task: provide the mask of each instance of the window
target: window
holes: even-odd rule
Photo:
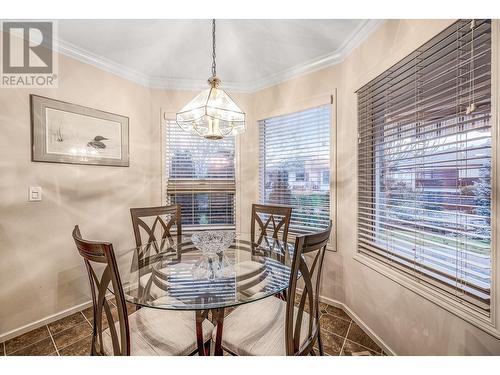
[[[419,283],[485,316],[490,316],[491,254],[491,25],[489,20],[460,20],[358,91],[358,251],[402,272]]]
[[[306,181],[306,174],[305,170],[300,170],[295,173],[295,181],[299,181],[304,182]]]
[[[302,233],[313,232],[328,227],[330,215],[330,183],[329,179],[330,159],[330,105],[260,121],[260,203],[285,205],[293,207],[290,229],[290,233]]]
[[[213,141],[184,132],[174,121],[167,121],[165,134],[166,156],[166,203],[171,204],[181,204],[182,224],[185,228],[190,229],[214,227],[235,228],[235,144],[234,137]]]

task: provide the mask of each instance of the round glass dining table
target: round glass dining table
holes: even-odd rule
[[[210,310],[212,322],[217,326],[215,346],[215,355],[222,355],[221,340],[225,308],[237,306],[282,293],[289,285],[290,267],[294,249],[293,245],[268,237],[262,237],[254,243],[250,234],[234,233],[234,239],[229,247],[223,251],[213,255],[207,255],[195,246],[190,235],[175,236],[116,253],[117,263],[126,301],[139,306],[169,310],[191,310],[195,312],[197,338],[200,355],[205,355],[201,326],[204,319],[208,318]]]

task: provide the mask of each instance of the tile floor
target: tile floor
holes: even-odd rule
[[[92,330],[92,307],[64,318],[9,340],[0,344],[0,355],[35,356],[49,356],[53,355],[64,356],[89,355]],[[342,309],[321,303],[321,313],[320,322],[322,334],[324,351],[326,355],[385,355],[383,351]],[[129,305],[129,313],[135,312],[135,306]],[[117,310],[113,305],[112,311],[115,318]]]

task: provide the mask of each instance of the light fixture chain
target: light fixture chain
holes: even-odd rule
[[[212,75],[208,80],[211,89],[201,92],[186,105],[176,115],[176,121],[180,128],[195,135],[203,137],[207,139],[214,140],[236,135],[245,131],[245,113],[234,103],[226,92],[219,88],[220,80],[216,75],[216,19],[212,19]],[[200,109],[205,113],[200,113]]]
[[[212,76],[215,77],[216,75],[216,28],[215,19],[213,19],[212,22],[212,42],[213,40],[212,46],[213,50],[212,57],[213,60],[212,65]]]

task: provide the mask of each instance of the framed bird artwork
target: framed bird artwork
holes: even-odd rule
[[[119,115],[75,104],[65,102],[32,94],[30,95],[31,117],[32,161],[110,166],[129,167],[129,118]]]

